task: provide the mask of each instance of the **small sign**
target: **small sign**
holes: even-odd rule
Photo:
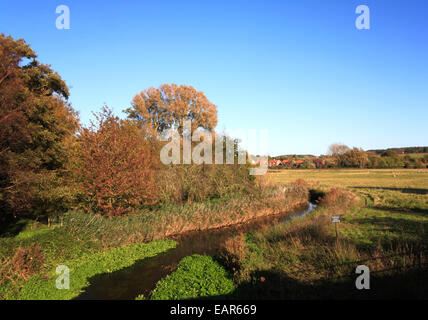
[[[340,221],[340,216],[332,216],[332,223],[339,223]]]

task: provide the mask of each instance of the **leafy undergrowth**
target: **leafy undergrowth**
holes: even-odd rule
[[[110,273],[132,265],[138,260],[149,258],[175,247],[177,242],[170,240],[160,240],[145,244],[142,243],[129,246],[110,249],[104,252],[92,253],[85,253],[74,259],[66,261],[57,261],[57,264],[52,264],[47,268],[48,272],[35,274],[27,281],[18,280],[17,282],[9,282],[0,288],[0,298],[5,299],[35,300],[42,299],[71,299],[77,297],[89,284],[88,279],[98,274]],[[56,280],[58,276],[55,272],[58,265],[64,265],[68,267],[70,271],[70,285],[69,289],[57,289],[56,284]]]
[[[193,255],[181,260],[177,266],[177,270],[158,282],[155,289],[151,293],[150,299],[155,300],[168,300],[189,299],[213,297],[231,294],[235,289],[233,281],[225,269],[216,261],[211,256]]]

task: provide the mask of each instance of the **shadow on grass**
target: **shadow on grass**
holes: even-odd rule
[[[428,194],[428,189],[414,188],[404,188],[384,187],[376,187],[358,186],[354,186],[351,188],[360,189],[366,189],[377,190],[394,191],[398,191],[404,193],[416,194],[423,195]]]
[[[401,213],[405,214],[406,213],[410,213],[414,214],[423,215],[423,216],[428,215],[428,209],[414,208],[396,208],[384,206],[373,206],[372,208],[376,210],[387,211]]]
[[[385,217],[374,217],[372,218],[357,218],[353,220],[353,223],[360,225],[365,225],[372,228],[372,231],[367,236],[372,242],[380,244],[384,249],[389,250],[398,247],[398,244],[403,242],[405,236],[405,243],[411,247],[420,249],[424,246],[428,239],[424,231],[428,228],[428,221],[416,221],[404,219]],[[386,236],[382,231],[385,231],[392,234],[394,234],[398,237],[391,239],[391,236]],[[355,243],[355,244],[360,250],[364,250],[366,246]]]
[[[238,286],[231,295],[214,296],[200,300],[218,299],[231,300],[300,300],[329,299],[341,300],[406,299],[428,299],[428,290],[426,285],[428,282],[428,268],[422,269],[415,269],[393,274],[371,273],[370,278],[370,289],[357,290],[355,282],[357,274],[339,279],[317,281],[313,283],[307,283],[286,276],[274,271],[262,271],[256,272],[251,275],[253,281],[244,283]]]
[[[353,224],[354,223],[361,225],[368,225],[372,226],[376,229],[377,225],[381,229],[384,227],[389,227],[389,231],[396,232],[400,235],[407,233],[414,235],[418,235],[419,234],[414,232],[420,232],[420,236],[424,235],[424,231],[428,226],[428,221],[415,221],[407,219],[401,218],[403,219],[399,218],[381,217],[376,216],[372,218],[357,218],[353,220]]]
[[[133,265],[114,272],[95,275],[88,280],[89,284],[80,295],[73,299],[76,300],[132,300],[141,293],[147,298],[149,292],[153,289],[157,281],[169,274],[175,267],[174,263],[177,259],[174,254],[175,249],[171,249],[152,257],[136,261]]]
[[[25,228],[29,221],[27,220],[18,220],[18,221],[14,219],[3,219],[5,220],[0,220],[0,237],[13,237],[17,235]]]
[[[370,276],[370,290],[358,290],[354,284],[358,274],[350,274],[344,277],[315,281],[310,283],[289,277],[281,272],[270,270],[257,271],[252,273],[249,278],[253,280],[239,284],[233,293],[226,295],[213,296],[194,299],[203,300],[281,300],[286,299],[293,300],[336,299],[340,300],[347,299],[355,300],[362,299],[428,299],[428,267],[417,269],[409,269],[405,271],[383,272],[372,272]],[[84,292],[74,299],[101,299],[105,300],[114,299],[133,299],[142,292],[142,288],[147,288],[143,295],[148,298],[150,292],[158,281],[171,272],[174,267],[170,263],[177,260],[174,253],[174,248],[157,256],[141,260],[129,267],[114,272],[97,275],[89,279],[90,284]]]

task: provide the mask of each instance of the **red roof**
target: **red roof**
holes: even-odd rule
[[[302,160],[298,160],[294,163],[299,164],[304,163],[304,161]]]

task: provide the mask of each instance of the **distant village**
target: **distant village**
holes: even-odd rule
[[[324,156],[318,157],[311,155],[304,155],[300,156],[294,155],[286,156],[268,157],[268,168],[282,169],[305,168],[323,168],[327,167],[328,163],[328,159]],[[250,155],[250,162],[255,165],[260,165],[260,160],[258,160],[254,157]]]
[[[299,159],[289,158],[291,159],[272,159],[268,161],[268,167],[274,167],[295,168],[310,168],[308,167],[316,168],[320,168],[325,166],[327,162],[323,159],[316,157],[307,158],[309,157],[301,159]]]
[[[428,147],[411,147],[395,148],[372,150],[365,151],[358,148],[350,148],[344,145],[332,144],[332,150],[329,150],[329,155],[322,155],[318,157],[313,155],[284,155],[272,157],[269,156],[266,161],[269,168],[274,169],[297,169],[295,168],[308,169],[337,168],[376,168],[380,169],[385,168],[428,168]],[[249,156],[250,163],[260,165],[259,157]]]

